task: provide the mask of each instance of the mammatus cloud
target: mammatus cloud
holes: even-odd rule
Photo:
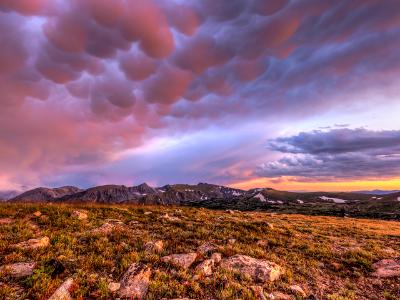
[[[187,1],[159,0],[0,0],[0,163],[3,180],[11,183],[29,185],[41,184],[44,178],[69,172],[82,172],[100,167],[103,163],[115,160],[119,152],[139,146],[153,138],[185,134],[209,127],[226,127],[264,119],[301,119],[336,107],[356,105],[358,92],[366,90],[371,94],[385,92],[385,104],[390,106],[391,95],[397,91],[400,68],[400,8],[397,0],[356,0],[352,1],[280,0],[191,0]]]
[[[272,178],[286,176],[296,177],[305,180],[335,180],[381,178],[388,178],[399,175],[400,169],[400,131],[373,131],[365,129],[344,129],[325,131],[304,132],[295,136],[278,138],[269,142],[269,149],[286,154],[279,160],[263,164],[257,171],[258,175]]]

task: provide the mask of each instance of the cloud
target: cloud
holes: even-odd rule
[[[330,111],[359,106],[368,110],[384,102],[388,106],[397,101],[400,66],[399,4],[394,0],[381,1],[255,0],[189,0],[114,0],[82,0],[60,1],[38,0],[0,0],[0,141],[4,155],[0,156],[0,166],[15,166],[0,169],[0,178],[10,182],[39,170],[37,176],[25,176],[38,183],[47,173],[62,178],[64,170],[76,167],[80,171],[111,162],[119,152],[138,146],[153,138],[196,133],[211,124],[217,128],[267,120],[280,126],[289,120],[295,122]],[[18,159],[24,152],[27,159]],[[30,180],[20,179],[28,186]],[[303,155],[317,155],[306,151]],[[52,129],[46,128],[46,119]]]
[[[258,175],[272,178],[286,176],[297,177],[301,179],[337,180],[342,179],[389,178],[397,175],[400,170],[400,130],[386,131],[375,131],[364,129],[333,129],[328,131],[303,132],[295,136],[277,138],[269,142],[269,149],[286,155],[277,161],[269,162],[260,166],[257,171]]]

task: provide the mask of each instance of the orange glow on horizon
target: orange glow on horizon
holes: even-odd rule
[[[255,178],[246,181],[238,182],[228,185],[235,188],[246,189],[268,187],[280,190],[291,191],[332,191],[336,192],[343,191],[372,190],[378,189],[385,190],[395,190],[400,189],[400,178],[393,178],[385,180],[369,180],[347,181],[321,182],[307,182],[295,181],[290,178],[285,178],[278,182],[273,182],[273,180],[265,178]]]

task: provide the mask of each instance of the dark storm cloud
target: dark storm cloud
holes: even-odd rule
[[[278,138],[269,142],[269,149],[286,154],[280,160],[263,164],[257,171],[260,176],[271,177],[291,176],[303,178],[324,179],[340,179],[349,178],[353,179],[372,178],[384,178],[398,175],[400,171],[400,131],[374,131],[363,129],[335,129],[328,131],[303,132],[295,136]]]

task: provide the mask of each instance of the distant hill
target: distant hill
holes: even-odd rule
[[[384,195],[391,194],[395,193],[400,192],[400,190],[381,190],[375,189],[377,190],[372,190],[356,191],[354,193],[368,194],[375,195]]]
[[[3,201],[11,199],[15,197],[19,194],[20,194],[20,192],[15,190],[9,190],[5,191],[0,191],[0,201]]]
[[[196,185],[181,184],[167,185],[160,187],[152,187],[144,183],[137,186],[111,185],[106,185],[94,187],[84,190],[69,186],[51,189],[42,187],[28,191],[9,200],[13,202],[46,202],[79,203],[126,204],[161,205],[178,205],[219,209],[243,210],[247,211],[258,210],[287,213],[298,213],[316,215],[328,215],[376,218],[400,220],[400,192],[380,194],[357,192],[293,192],[281,191],[269,188],[262,188],[252,189],[247,191],[223,186],[205,183],[200,183]]]

